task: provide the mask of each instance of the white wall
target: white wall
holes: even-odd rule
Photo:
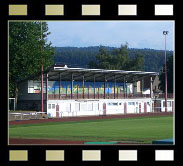
[[[56,106],[58,103],[59,107],[59,116],[61,117],[74,116],[79,116],[98,115],[104,115],[103,104],[104,103],[106,103],[106,113],[107,115],[112,114],[124,114],[124,103],[126,103],[127,107],[127,114],[134,113],[139,113],[139,103],[141,103],[141,113],[145,112],[144,111],[144,102],[149,102],[149,104],[147,104],[147,112],[151,112],[152,109],[150,108],[152,104],[151,105],[152,101],[149,97],[148,99],[111,99],[91,100],[76,101],[72,100],[49,100],[47,106],[47,113],[52,117],[56,117]],[[51,104],[51,109],[50,107]],[[55,108],[54,106],[55,104]]]
[[[167,99],[167,112],[172,112],[172,105],[174,100],[171,100]],[[165,100],[161,100],[161,111],[164,112],[165,112],[165,106],[163,106],[163,102],[165,102]]]

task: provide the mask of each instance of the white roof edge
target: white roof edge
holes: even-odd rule
[[[159,75],[159,73],[157,72],[152,72],[138,71],[132,71],[118,70],[114,70],[100,69],[94,69],[80,68],[73,68],[59,67],[54,67],[54,70],[74,70],[89,71],[94,71],[109,72],[114,72],[118,73],[116,72],[123,73],[128,73],[143,74],[152,74]]]

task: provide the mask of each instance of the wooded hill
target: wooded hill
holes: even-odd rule
[[[90,61],[96,61],[96,56],[99,52],[99,46],[94,46],[92,47],[56,47],[55,50],[55,55],[54,60],[56,64],[67,64],[69,68],[70,67],[75,67],[88,68],[88,65]],[[158,72],[162,69],[164,62],[164,50],[144,49],[128,48],[128,53],[130,58],[132,59],[136,56],[135,55],[139,54],[144,56],[144,64],[143,71],[147,71]],[[112,53],[114,51],[115,47],[105,47],[104,45],[105,50]],[[173,51],[167,51],[167,58],[171,55],[173,55]]]

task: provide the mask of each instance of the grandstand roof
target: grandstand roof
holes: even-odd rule
[[[126,82],[132,82],[140,80],[146,77],[154,77],[159,74],[157,72],[153,72],[135,71],[115,70],[97,69],[78,68],[71,68],[56,66],[54,66],[48,73],[49,82],[50,81],[58,81],[60,76],[62,81],[67,81],[71,80],[72,77],[71,77],[73,73],[73,80],[76,81],[82,81],[84,75],[84,80],[89,82],[93,82],[95,75],[95,81],[100,82],[102,82],[106,79],[107,82],[113,82],[115,79],[116,77],[116,82],[123,82],[125,77]]]

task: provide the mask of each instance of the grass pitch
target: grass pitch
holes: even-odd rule
[[[116,119],[95,120],[85,121],[63,122],[56,122],[52,123],[52,122],[47,123],[22,125],[15,125],[9,126],[9,138],[24,138],[45,139],[68,140],[91,141],[130,141],[143,144],[146,143],[151,144],[153,140],[165,139],[169,138],[173,138],[173,117],[171,116],[159,117],[140,117],[136,118]]]

